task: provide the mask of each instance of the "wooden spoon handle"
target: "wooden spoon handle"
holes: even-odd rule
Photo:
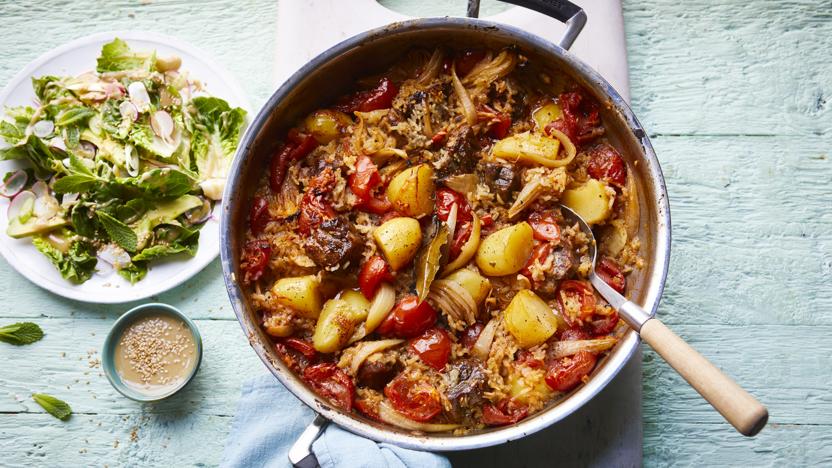
[[[764,427],[768,419],[767,409],[752,396],[657,319],[653,318],[643,324],[640,331],[641,337],[732,425],[743,435],[754,436]]]

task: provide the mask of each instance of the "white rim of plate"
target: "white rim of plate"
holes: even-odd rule
[[[159,33],[139,31],[108,31],[81,37],[54,48],[39,56],[11,78],[0,93],[0,105],[4,105],[12,91],[21,81],[30,79],[34,71],[45,63],[77,48],[95,43],[119,38],[128,41],[136,41],[155,42],[173,48],[179,49],[194,57],[204,65],[231,90],[234,99],[251,117],[252,108],[246,94],[235,78],[206,53],[198,48],[176,38]],[[200,260],[195,257],[184,262],[194,267],[186,269],[151,288],[143,288],[139,294],[131,294],[130,289],[119,289],[119,295],[91,296],[88,291],[75,290],[69,287],[55,290],[49,288],[50,280],[34,269],[20,268],[19,259],[6,243],[0,242],[0,253],[15,270],[34,284],[56,295],[88,303],[117,304],[140,300],[168,291],[180,285],[202,271],[205,267],[216,259],[219,254],[219,244],[213,247],[214,252]],[[215,216],[221,214],[221,203],[214,208]],[[219,221],[215,228],[219,230]]]

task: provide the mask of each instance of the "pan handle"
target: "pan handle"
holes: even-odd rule
[[[320,436],[329,421],[318,413],[315,418],[305,429],[300,436],[289,450],[288,457],[293,467],[300,468],[321,468],[317,459],[312,451],[312,443]]]
[[[567,0],[501,0],[501,1],[530,9],[554,18],[566,24],[566,30],[558,45],[564,49],[568,50],[572,45],[582,30],[586,23],[587,17],[583,9],[577,5]],[[479,13],[479,8],[480,0],[469,0],[468,5],[468,17],[477,17]]]

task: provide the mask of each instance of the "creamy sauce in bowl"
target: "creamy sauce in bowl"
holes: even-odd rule
[[[191,375],[199,357],[193,333],[186,322],[178,318],[164,313],[156,313],[137,319],[126,327],[117,342],[114,354],[114,367],[123,383],[135,391],[150,396],[161,396],[183,385]]]

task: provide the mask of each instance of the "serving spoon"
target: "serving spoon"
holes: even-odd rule
[[[732,425],[743,435],[754,436],[764,427],[768,419],[768,411],[762,404],[662,323],[639,306],[617,292],[595,273],[595,268],[597,257],[596,241],[591,228],[576,212],[561,204],[562,213],[567,220],[576,223],[589,240],[589,254],[592,266],[589,276],[589,280],[602,297],[613,307],[630,327],[647,343]]]

